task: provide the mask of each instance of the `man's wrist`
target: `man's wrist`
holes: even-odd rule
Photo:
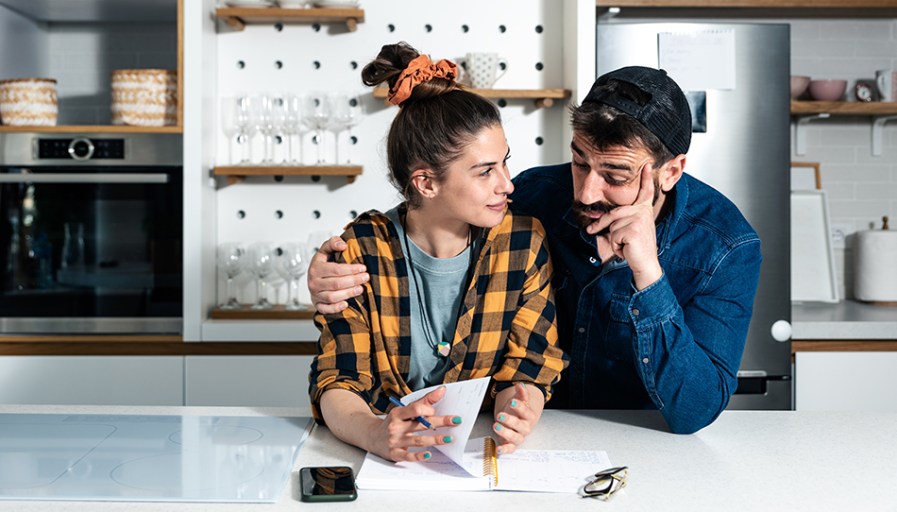
[[[643,290],[658,281],[663,275],[663,271],[658,262],[658,264],[649,269],[642,271],[637,271],[633,270],[633,283],[637,291]]]

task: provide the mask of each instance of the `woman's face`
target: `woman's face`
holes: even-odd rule
[[[510,153],[503,129],[500,125],[493,125],[478,132],[459,158],[449,165],[441,180],[435,184],[434,210],[446,216],[466,223],[485,228],[494,227],[502,221],[508,204],[507,196],[515,189],[510,179],[507,163]]]

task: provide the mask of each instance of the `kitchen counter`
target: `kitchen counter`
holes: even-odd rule
[[[792,303],[792,340],[897,340],[897,306],[874,305],[851,300],[844,300],[837,303]]]
[[[630,484],[606,505],[572,495],[494,492],[450,493],[423,493],[412,498],[406,493],[361,491],[356,502],[336,504],[300,504],[296,493],[299,466],[347,464],[358,470],[364,453],[337,441],[326,428],[315,427],[299,454],[290,483],[275,504],[143,503],[0,501],[1,511],[200,511],[268,511],[323,510],[395,511],[397,506],[408,508],[417,501],[427,504],[413,509],[462,511],[467,510],[595,510],[612,506],[613,511],[676,510],[896,510],[897,488],[893,484],[897,469],[897,443],[893,443],[893,432],[897,431],[897,414],[770,411],[725,411],[715,423],[694,435],[668,434],[658,411],[563,411],[547,410],[537,431],[528,439],[526,447],[546,449],[578,448],[606,450],[612,464],[630,466]],[[0,413],[61,413],[222,415],[308,415],[308,410],[243,408],[0,406]],[[480,418],[472,435],[483,435],[489,428],[488,418]]]

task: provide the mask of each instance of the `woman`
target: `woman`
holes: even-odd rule
[[[321,335],[310,377],[310,394],[315,417],[344,441],[391,460],[424,460],[431,452],[408,450],[451,442],[451,436],[420,435],[423,426],[414,419],[422,415],[435,427],[458,425],[460,417],[434,416],[434,405],[445,393],[442,387],[409,406],[394,407],[389,400],[435,384],[492,376],[495,420],[493,426],[501,454],[513,451],[538,422],[543,407],[568,360],[557,345],[550,262],[541,225],[535,219],[511,215],[507,210],[508,196],[513,189],[507,166],[509,153],[498,110],[491,102],[456,85],[457,67],[446,59],[434,63],[404,43],[384,46],[377,58],[361,71],[365,85],[389,84],[389,101],[400,108],[388,135],[387,148],[390,179],[406,200],[385,214],[373,210],[357,217],[342,236],[349,248],[340,255],[341,261],[365,264],[372,276],[363,293],[339,313],[315,316]]]

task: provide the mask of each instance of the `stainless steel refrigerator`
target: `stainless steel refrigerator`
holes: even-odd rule
[[[789,123],[790,27],[786,24],[687,23],[634,23],[613,20],[599,22],[597,28],[597,75],[622,67],[633,65],[660,67],[666,62],[677,66],[683,82],[700,83],[687,75],[690,64],[696,67],[695,74],[706,73],[700,55],[710,55],[720,60],[705,81],[713,87],[703,90],[687,90],[694,117],[692,143],[687,155],[686,172],[719,190],[737,205],[761,238],[763,261],[752,321],[739,373],[739,386],[729,405],[729,409],[792,409],[790,338],[780,342],[773,338],[772,327],[778,320],[790,323],[790,209],[789,202],[790,142]],[[692,38],[698,45],[678,53],[663,46],[682,41],[692,45]],[[718,39],[706,38],[708,48],[699,48],[705,34],[726,36]],[[681,79],[671,72],[673,79]]]

